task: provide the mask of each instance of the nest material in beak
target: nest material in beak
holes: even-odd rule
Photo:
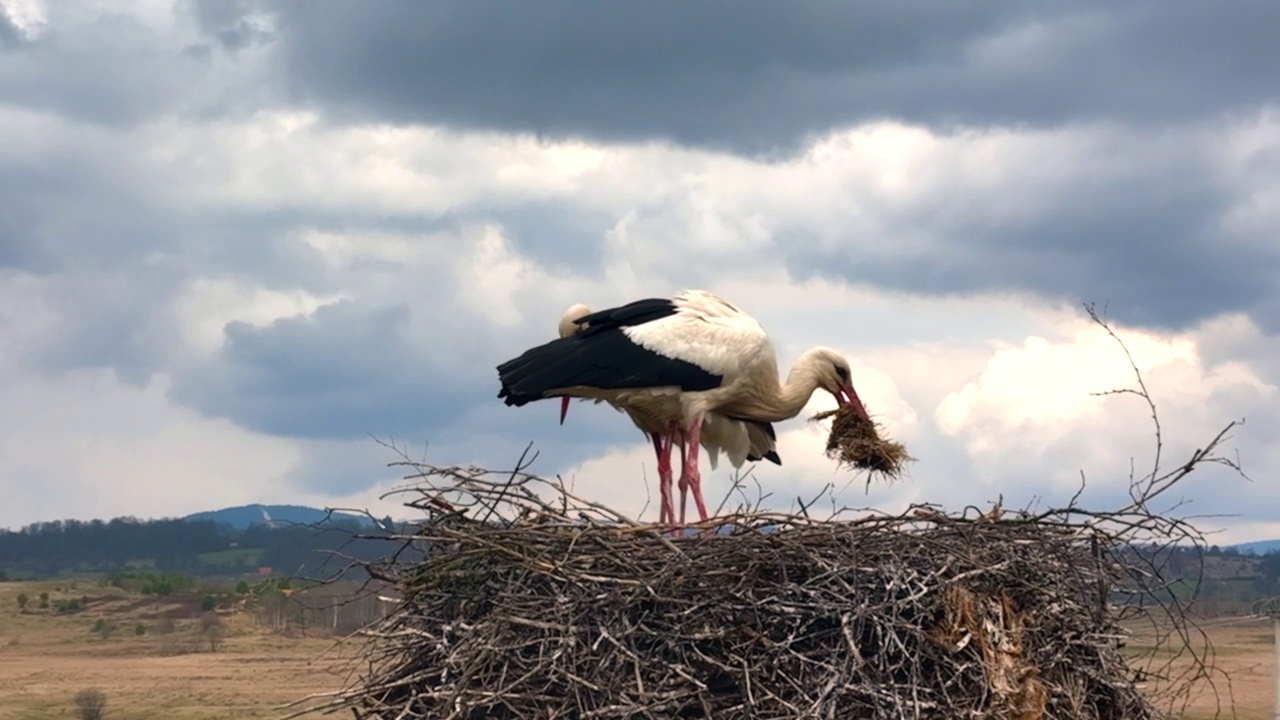
[[[853,406],[843,405],[837,409],[818,413],[810,419],[818,421],[834,417],[827,444],[826,453],[828,457],[853,468],[880,472],[892,479],[899,478],[907,462],[912,460],[903,445],[880,437],[877,424]]]

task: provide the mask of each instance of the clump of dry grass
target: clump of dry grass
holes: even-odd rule
[[[811,421],[820,421],[834,417],[826,449],[827,457],[853,468],[878,472],[891,479],[896,479],[901,476],[907,462],[914,460],[901,444],[881,437],[877,423],[854,406],[842,406],[837,409],[818,413],[812,417]]]

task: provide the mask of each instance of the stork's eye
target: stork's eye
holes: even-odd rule
[[[839,379],[847,382],[849,379],[849,370],[845,368],[840,366],[836,366],[836,373]]]

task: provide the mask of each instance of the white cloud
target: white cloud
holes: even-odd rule
[[[44,296],[45,287],[38,277],[26,273],[0,270],[0,337],[5,338],[0,344],[0,373],[7,371],[14,372],[26,353],[32,348],[43,345],[56,327],[57,315],[49,306]]]
[[[1071,341],[1058,343],[1036,336],[1028,337],[1021,346],[1011,346],[997,350],[980,376],[944,398],[937,410],[938,423],[943,431],[951,435],[972,430],[974,442],[980,442],[980,435],[994,436],[1027,425],[1034,425],[1047,434],[1083,416],[1099,414],[1107,399],[1093,394],[1132,385],[1132,372],[1123,358],[1119,345],[1100,327],[1082,326],[1075,329]],[[1144,372],[1173,363],[1195,363],[1194,344],[1190,338],[1165,339],[1150,334],[1129,332],[1124,339],[1139,370]]]
[[[0,11],[30,40],[38,38],[42,33],[48,21],[44,3],[39,0],[3,0],[0,4]]]
[[[177,301],[175,312],[185,340],[191,347],[204,353],[212,352],[222,345],[224,326],[233,321],[241,321],[257,326],[269,325],[274,320],[310,314],[318,307],[344,299],[344,295],[338,294],[320,297],[301,290],[287,291],[275,291],[250,285],[232,278],[197,278],[189,284],[185,294]]]
[[[939,429],[963,442],[979,480],[1015,492],[1031,478],[1049,481],[1047,485],[1032,483],[1030,489],[1055,494],[1074,492],[1084,470],[1097,491],[1114,493],[1125,486],[1132,457],[1140,477],[1153,463],[1154,428],[1144,403],[1132,394],[1097,396],[1092,393],[1138,387],[1131,368],[1116,341],[1082,317],[1059,328],[1069,338],[1055,343],[1036,336],[996,351],[978,376],[945,396],[937,406],[936,417]],[[1125,341],[1161,415],[1164,438],[1163,464],[1166,470],[1189,457],[1192,450],[1203,445],[1226,423],[1247,413],[1274,414],[1267,409],[1275,395],[1277,386],[1261,378],[1258,369],[1234,360],[1205,365],[1196,348],[1205,330],[1166,337],[1119,328],[1116,333]],[[1230,494],[1218,497],[1220,504],[1229,504]]]
[[[257,501],[266,495],[289,496],[284,477],[300,458],[292,442],[250,433],[224,421],[203,419],[189,410],[174,406],[166,400],[166,383],[162,377],[143,389],[123,385],[108,371],[80,371],[52,379],[8,375],[0,385],[0,489],[7,501],[0,508],[0,526],[17,526],[41,519],[179,515],[219,506]]]
[[[1165,172],[1188,154],[1204,154],[1239,202],[1223,221],[1242,236],[1266,228],[1274,215],[1275,167],[1265,162],[1280,136],[1273,113],[1153,134],[1107,124],[937,132],[892,121],[831,132],[792,160],[762,161],[656,143],[543,142],[531,136],[377,124],[341,126],[310,110],[277,109],[218,119],[171,116],[126,128],[73,122],[50,113],[0,106],[0,162],[16,167],[55,165],[67,157],[99,159],[103,176],[194,224],[205,217],[297,216],[293,226],[268,230],[312,275],[275,280],[204,269],[201,261],[222,238],[184,235],[164,245],[191,270],[170,303],[154,309],[175,320],[186,350],[206,356],[221,345],[224,326],[235,319],[261,326],[346,298],[378,307],[409,305],[412,343],[443,358],[442,363],[482,374],[531,343],[553,337],[561,311],[575,301],[599,307],[696,285],[722,292],[754,313],[774,336],[783,372],[806,347],[823,343],[849,355],[863,401],[919,459],[908,481],[863,495],[857,479],[847,501],[899,509],[912,501],[985,502],[1001,491],[1016,505],[1047,492],[1070,491],[1082,467],[1111,490],[1124,480],[1129,456],[1149,447],[1142,409],[1128,397],[1094,398],[1089,393],[1130,384],[1130,370],[1115,343],[1071,310],[1027,292],[984,292],[963,296],[918,295],[788,275],[784,231],[799,227],[813,232],[800,242],[918,259],[964,240],[955,228],[1017,227],[1103,179],[1130,183]],[[16,500],[0,512],[0,525],[65,514],[170,513],[257,500],[285,499],[306,473],[338,468],[316,500],[387,507],[373,495],[390,482],[363,438],[348,443],[283,441],[203,418],[166,400],[163,376],[132,390],[96,371],[54,379],[14,372],[61,327],[62,314],[51,309],[56,280],[11,271],[0,278],[0,370],[14,381],[0,396],[5,413],[3,473]],[[1275,340],[1238,315],[1177,335],[1123,331],[1168,420],[1172,449],[1201,441],[1201,430],[1275,400]],[[519,221],[494,218],[500,211],[551,200],[565,217],[595,212],[607,219],[597,239],[601,266],[561,271],[519,243]],[[850,479],[822,455],[823,431],[797,420],[781,425],[782,469],[762,463],[755,472],[781,505]],[[656,478],[650,448],[637,432],[625,447],[605,449],[565,473],[585,494],[638,511]],[[1044,39],[1030,29],[979,52],[988,61]],[[581,407],[570,422],[628,422],[606,409]],[[158,28],[168,3],[140,3],[130,11]],[[1250,425],[1246,438],[1256,450],[1276,445],[1273,428]],[[725,469],[707,475],[707,498],[717,501],[727,485]],[[1280,497],[1261,484],[1240,498],[1273,503]],[[1263,453],[1263,470],[1280,467],[1280,457]],[[832,402],[820,394],[801,417]]]

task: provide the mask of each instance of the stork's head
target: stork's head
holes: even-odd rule
[[[811,369],[815,374],[818,385],[832,394],[840,406],[852,405],[866,417],[866,411],[852,384],[850,364],[844,356],[832,349],[820,346],[812,349],[807,354]]]
[[[579,303],[573,305],[565,312],[560,321],[558,327],[559,338],[563,338],[571,336],[580,329],[576,321],[590,314],[589,308],[583,304]]]
[[[576,321],[591,313],[589,308],[580,302],[571,306],[563,315],[558,326],[559,337],[563,339],[576,333],[581,328]],[[564,395],[561,400],[560,417],[560,424],[563,424],[568,411],[571,398]]]

